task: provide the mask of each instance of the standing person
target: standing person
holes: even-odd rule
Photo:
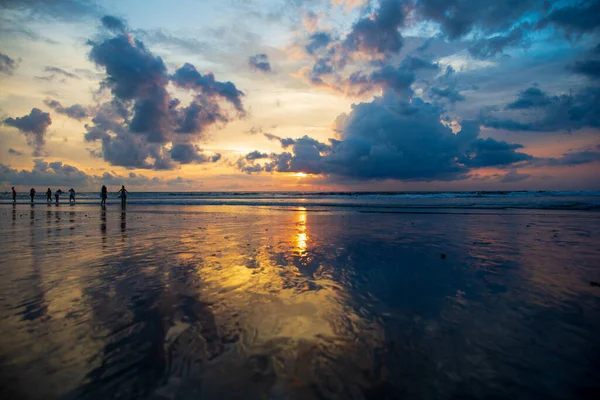
[[[17,202],[16,201],[17,194],[14,187],[12,187],[12,194],[13,202]]]
[[[74,189],[72,188],[68,190],[69,194],[69,203],[71,203],[71,201],[75,202],[75,197],[76,193]]]
[[[103,185],[101,189],[101,206],[104,207],[106,203],[107,195],[107,189],[105,185]]]
[[[125,187],[123,184],[122,187],[117,193],[120,193],[121,201],[121,205],[124,207],[126,204],[127,193],[129,193],[125,188]]]
[[[62,193],[65,193],[60,189],[59,189],[55,191],[55,200],[58,205],[59,202],[59,198]]]
[[[46,193],[47,202],[51,202],[52,200],[52,192],[50,188],[49,187]]]
[[[34,200],[34,199],[36,192],[34,188],[31,188],[30,193],[31,201],[33,204]]]

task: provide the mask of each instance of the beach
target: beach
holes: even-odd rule
[[[98,204],[0,204],[0,391],[10,398],[56,399],[321,398],[406,398],[410,399],[477,398],[563,399],[594,397],[600,388],[600,286],[600,212],[536,208],[471,207],[439,208],[339,207],[310,200],[283,204],[155,204],[139,202],[132,201],[124,210],[113,202],[103,211]]]

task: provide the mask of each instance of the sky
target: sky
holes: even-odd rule
[[[75,187],[82,191],[124,184],[135,191],[350,191],[461,190],[600,190],[600,18],[600,0],[564,1],[534,0],[176,0],[105,0],[0,0],[0,179],[4,191],[15,185],[20,191],[32,187]]]

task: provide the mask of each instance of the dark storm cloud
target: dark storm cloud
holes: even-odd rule
[[[202,76],[192,64],[186,63],[170,76],[161,57],[156,56],[139,40],[135,39],[127,29],[124,22],[115,17],[105,16],[102,21],[110,36],[100,42],[91,42],[90,60],[105,70],[107,75],[101,86],[110,90],[114,100],[98,106],[90,124],[86,126],[85,139],[90,142],[101,142],[102,150],[93,150],[92,155],[102,158],[111,164],[132,168],[172,169],[183,163],[216,162],[221,155],[211,156],[205,155],[193,144],[206,134],[207,129],[220,123],[224,124],[231,120],[220,104],[221,99],[231,103],[240,117],[245,111],[242,102],[243,92],[239,91],[232,82],[218,82],[210,72]],[[167,89],[170,81],[177,87],[193,90],[193,100],[187,105],[182,105],[178,99],[172,98]]]
[[[461,130],[456,134],[440,121],[444,111],[441,107],[414,97],[410,99],[389,94],[382,98],[377,98],[371,102],[354,105],[351,114],[337,118],[336,131],[340,133],[340,139],[330,139],[329,143],[323,143],[307,136],[297,139],[285,139],[272,135],[266,135],[270,140],[279,140],[283,148],[291,150],[278,154],[270,154],[266,162],[259,164],[250,159],[238,159],[238,168],[247,173],[260,171],[271,172],[299,172],[329,175],[337,179],[373,180],[392,179],[422,181],[466,179],[472,169],[485,166],[504,167],[533,159],[530,155],[520,152],[522,145],[496,141],[492,139],[480,139],[478,123],[474,121],[463,121]]]
[[[38,17],[60,20],[72,21],[76,21],[83,17],[87,17],[96,15],[101,11],[96,1],[90,0],[2,0],[0,3],[0,8],[3,9],[25,12],[32,14]]]
[[[600,79],[600,60],[593,60],[589,59],[591,60],[578,61],[573,64],[570,68],[573,72],[584,75],[590,79],[594,79],[595,80]]]
[[[0,52],[0,72],[3,73],[11,75],[18,66],[19,62],[6,54]]]
[[[272,71],[267,54],[258,54],[249,57],[248,62],[249,66],[254,70],[263,72],[268,73]]]
[[[61,103],[56,100],[51,100],[47,99],[43,103],[58,113],[66,115],[71,118],[78,120],[84,119],[90,116],[90,111],[85,107],[78,104],[75,104],[67,107],[63,107]]]
[[[34,156],[40,155],[46,142],[45,138],[48,127],[51,125],[52,121],[49,113],[46,113],[37,108],[33,108],[29,115],[13,118],[7,118],[3,121],[5,125],[11,126],[16,128],[26,137],[28,145],[34,149]]]
[[[401,49],[403,44],[402,37],[398,30],[403,26],[405,17],[402,2],[397,0],[380,0],[378,9],[371,15],[364,16],[355,23],[343,43],[344,47],[352,51],[358,51],[369,54],[385,54],[398,53]]]
[[[527,161],[533,159],[531,155],[516,151],[523,148],[522,145],[514,143],[500,142],[490,138],[485,139],[478,139],[474,141],[469,145],[469,149],[465,152],[465,156],[460,159],[462,163],[470,167],[476,168],[483,167],[502,167],[523,161]]]
[[[577,34],[592,31],[600,27],[600,19],[597,18],[600,13],[600,0],[590,0],[577,2],[561,7],[560,5],[551,9],[549,14],[538,23],[539,28],[543,28],[550,24],[563,29],[568,33],[573,33]]]
[[[504,109],[508,111],[497,116],[497,112],[486,110],[482,111],[480,118],[481,123],[487,127],[517,131],[570,131],[588,127],[596,128],[600,127],[600,87],[591,86],[568,94],[550,95],[535,87],[527,89],[519,94],[517,100],[508,104]],[[514,115],[509,112],[519,111],[521,115]]]
[[[439,23],[443,34],[450,39],[458,39],[475,29],[485,34],[489,34],[507,31],[515,21],[519,21],[525,14],[544,11],[544,0],[498,1],[473,1],[451,0],[416,0],[415,9],[421,19]]]
[[[12,148],[9,148],[8,151],[9,154],[15,156],[21,156],[24,154],[20,151],[16,150]]]
[[[542,107],[546,106],[550,104],[552,100],[549,96],[537,87],[530,87],[520,93],[518,99],[508,104],[504,109],[510,110],[525,109],[537,107]]]

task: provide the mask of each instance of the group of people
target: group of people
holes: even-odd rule
[[[121,188],[118,192],[121,202],[123,207],[126,203],[127,194],[129,193],[123,184]],[[108,195],[107,187],[104,184],[101,189],[101,206],[105,206]],[[75,190],[72,188],[68,190],[69,196],[69,203],[75,202],[75,198],[76,194]],[[58,205],[60,196],[65,192],[59,189],[54,192],[55,200]],[[46,192],[46,198],[47,202],[52,202],[52,192],[50,188]],[[30,193],[31,202],[33,203],[37,191],[33,188],[31,188]],[[12,187],[12,194],[13,202],[16,202],[17,195],[16,191],[14,187]]]

